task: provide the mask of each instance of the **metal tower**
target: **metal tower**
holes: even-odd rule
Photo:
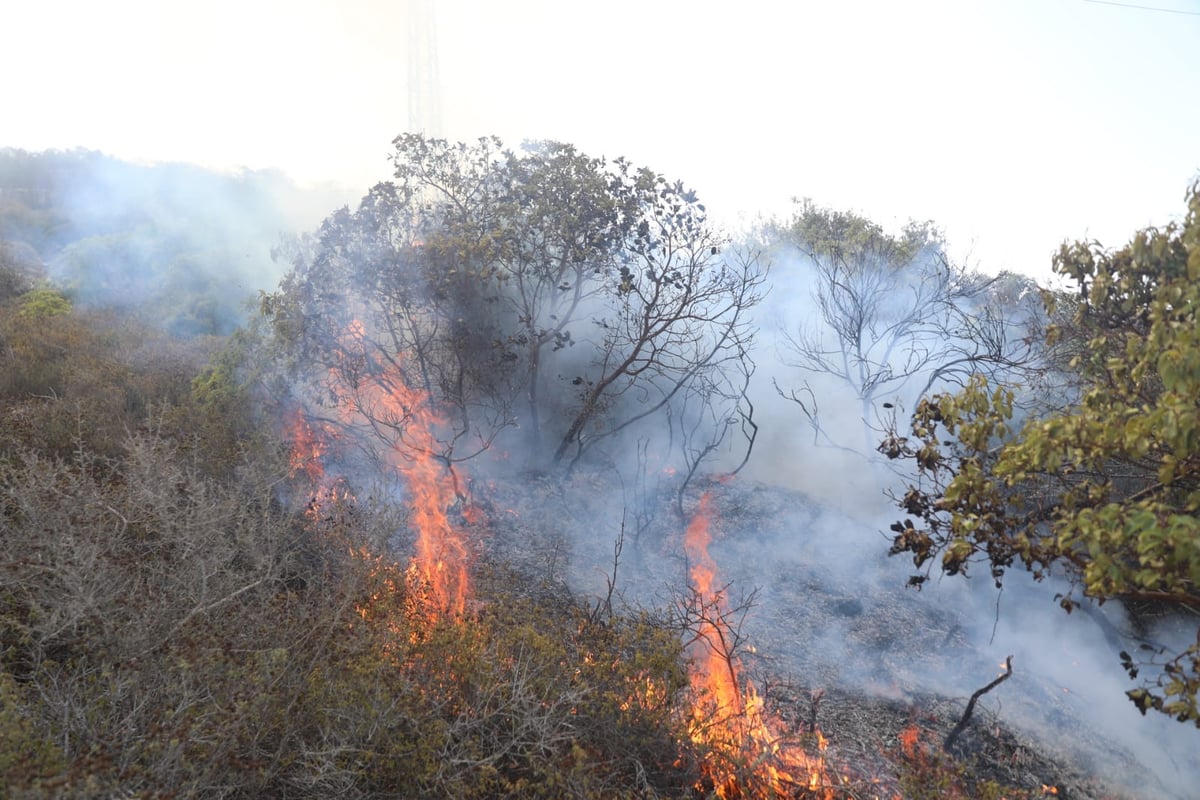
[[[422,133],[430,137],[442,137],[442,127],[434,0],[408,0],[408,112],[408,132]]]

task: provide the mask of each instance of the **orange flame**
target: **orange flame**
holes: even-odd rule
[[[324,467],[322,458],[328,448],[327,440],[315,431],[301,410],[295,409],[285,422],[285,437],[292,442],[289,458],[289,477],[294,478],[302,473],[311,485],[320,486],[324,479]]]
[[[920,739],[920,730],[915,726],[910,726],[902,731],[899,736],[900,743],[904,754],[910,757],[915,757],[917,750],[917,746]]]
[[[337,412],[346,428],[368,428],[390,440],[384,459],[401,477],[410,495],[411,511],[410,523],[417,537],[413,559],[406,573],[408,583],[436,615],[458,616],[465,612],[470,592],[470,550],[466,533],[451,521],[450,512],[461,500],[448,461],[439,455],[438,434],[446,425],[436,413],[429,395],[412,387],[403,372],[401,359],[381,359],[368,346],[364,326],[355,320],[342,336],[342,364],[330,370],[329,385],[337,399]],[[298,410],[285,424],[293,444],[290,465],[292,478],[303,475],[314,489],[308,512],[313,519],[332,491],[322,460],[330,449],[330,441],[337,437],[328,425],[316,430]],[[462,509],[462,517],[473,524],[480,521],[478,513],[469,507]]]
[[[377,430],[390,431],[391,446],[385,456],[390,466],[398,472],[409,490],[412,512],[411,523],[417,535],[416,550],[408,572],[410,583],[426,596],[435,612],[456,617],[465,612],[470,591],[470,551],[466,533],[452,522],[448,513],[460,500],[448,461],[439,456],[438,432],[445,429],[445,422],[436,414],[428,394],[411,386],[403,371],[402,359],[386,360],[374,356],[367,345],[363,325],[356,321],[349,327],[343,342],[347,360],[354,362],[352,370],[331,372],[331,381],[341,401],[340,410],[348,425],[367,423]]]
[[[834,796],[822,755],[828,744],[820,731],[815,731],[818,755],[811,756],[799,747],[784,742],[782,722],[768,713],[752,682],[740,678],[741,666],[733,652],[733,633],[729,626],[723,591],[714,589],[718,570],[708,551],[713,514],[711,493],[703,494],[696,514],[685,531],[684,547],[691,563],[690,578],[702,611],[693,648],[699,650],[690,679],[698,701],[692,711],[691,738],[712,753],[701,768],[706,779],[711,782],[717,796],[726,800],[754,796],[793,796],[798,789],[827,800]],[[738,761],[749,766],[754,772],[749,776],[737,770]]]
[[[289,455],[289,477],[295,480],[303,476],[310,494],[304,514],[315,524],[324,524],[328,510],[335,510],[355,499],[346,486],[337,479],[330,479],[326,474],[324,460],[331,448],[336,435],[326,423],[314,428],[300,408],[289,414],[284,424],[284,435],[292,443]]]

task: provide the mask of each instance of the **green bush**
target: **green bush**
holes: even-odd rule
[[[27,292],[20,297],[20,309],[17,313],[24,318],[41,319],[67,314],[72,310],[72,304],[68,299],[55,289],[49,288],[41,288]]]

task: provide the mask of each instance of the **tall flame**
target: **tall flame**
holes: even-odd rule
[[[769,714],[752,683],[740,675],[741,666],[734,652],[734,641],[723,591],[715,588],[718,570],[708,551],[713,515],[712,493],[705,493],[685,533],[684,548],[692,565],[689,575],[700,612],[693,649],[695,653],[691,681],[697,700],[692,713],[691,734],[693,741],[705,747],[710,755],[701,769],[718,797],[728,800],[732,798],[806,795],[830,800],[835,795],[822,758],[827,743],[819,731],[814,731],[819,755],[809,756],[801,747],[784,742],[782,722]]]
[[[720,718],[740,715],[744,709],[743,698],[738,686],[737,667],[731,656],[733,642],[728,639],[730,631],[719,622],[724,603],[722,594],[713,590],[718,568],[707,550],[711,542],[712,500],[711,493],[706,492],[701,498],[697,512],[686,529],[684,543],[686,553],[691,564],[690,579],[703,608],[712,608],[715,614],[703,613],[700,618],[694,647],[701,651],[697,660],[697,672],[702,678],[702,687]]]
[[[470,552],[466,532],[451,521],[450,512],[460,501],[455,477],[439,446],[438,433],[446,429],[445,421],[434,411],[429,395],[411,385],[400,359],[381,357],[369,346],[362,323],[352,322],[342,337],[342,363],[329,371],[329,386],[337,400],[336,409],[343,426],[380,436],[389,444],[382,457],[399,474],[409,494],[411,527],[416,535],[415,552],[407,574],[408,582],[435,615],[457,616],[465,613],[470,593]],[[320,499],[325,482],[321,459],[328,449],[329,430],[315,431],[300,412],[288,423],[293,444],[292,475],[303,473],[316,488],[315,503]]]
[[[430,396],[410,384],[400,359],[375,358],[366,341],[362,324],[355,321],[346,334],[345,348],[357,362],[352,386],[340,372],[333,376],[342,399],[343,413],[350,415],[350,423],[365,421],[375,429],[389,431],[391,446],[384,457],[401,476],[410,494],[413,527],[417,537],[414,557],[408,573],[411,584],[426,596],[434,612],[456,617],[465,613],[470,590],[469,549],[465,532],[450,521],[449,509],[460,501],[448,460],[439,456],[438,432],[445,430],[445,422],[435,413]]]

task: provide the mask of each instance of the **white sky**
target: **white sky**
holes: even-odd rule
[[[1127,0],[1189,13],[1168,13],[1076,0],[690,0],[436,0],[443,134],[455,140],[495,133],[514,146],[527,137],[571,141],[589,154],[626,157],[692,185],[722,221],[786,212],[792,196],[862,212],[891,227],[911,218],[934,219],[948,231],[954,251],[989,271],[1007,268],[1046,277],[1051,253],[1063,239],[1088,236],[1118,246],[1135,228],[1179,216],[1185,189],[1200,170],[1200,0]],[[212,166],[279,167],[302,182],[343,181],[360,192],[387,175],[390,141],[408,125],[406,0],[209,0],[203,4],[157,0],[8,1],[1,11],[0,145],[30,149],[88,147],[129,159],[190,161]]]

